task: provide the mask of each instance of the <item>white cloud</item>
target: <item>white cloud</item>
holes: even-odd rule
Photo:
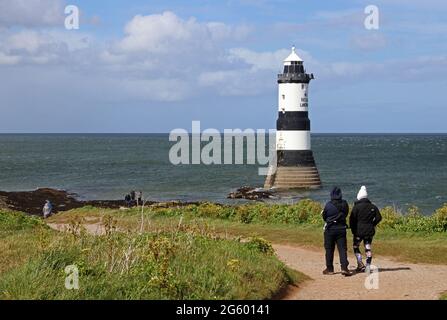
[[[8,55],[0,51],[0,65],[13,65],[19,63],[20,59],[20,56]]]
[[[118,44],[117,48],[124,52],[145,52],[161,54],[174,52],[180,56],[188,52],[200,50],[205,53],[215,49],[217,42],[230,39],[234,41],[239,41],[244,39],[250,34],[251,30],[248,26],[230,26],[220,22],[199,23],[195,18],[183,19],[179,17],[172,12],[168,11],[159,14],[154,14],[145,16],[137,15],[126,25],[125,30],[126,35]]]
[[[15,57],[14,62],[43,64],[52,63],[64,63],[78,59],[78,52],[84,50],[89,50],[93,42],[93,38],[87,34],[79,33],[72,33],[56,31],[36,31],[27,29],[14,32],[9,30],[4,30],[0,32],[0,53],[4,57]]]
[[[180,101],[201,95],[246,96],[262,94],[276,91],[275,79],[276,73],[281,69],[283,60],[290,52],[290,48],[259,52],[241,46],[242,40],[250,36],[252,29],[244,25],[231,25],[218,22],[201,22],[193,18],[184,19],[170,12],[145,16],[137,15],[126,24],[124,36],[112,43],[99,42],[90,35],[77,32],[59,31],[48,29],[22,29],[18,31],[10,29],[0,30],[0,66],[13,65],[50,65],[42,69],[42,73],[48,72],[50,67],[68,71],[64,74],[77,74],[79,79],[85,78],[84,83],[89,83],[94,87],[101,83],[101,89],[109,88],[109,97],[150,101]],[[315,75],[321,83],[335,83],[339,86],[349,82],[404,78],[409,81],[428,73],[440,74],[446,70],[446,57],[434,57],[419,61],[385,61],[380,63],[340,61],[333,59],[326,61],[320,60],[303,50],[298,49],[299,55],[304,59],[306,69]],[[386,44],[386,40],[375,34],[369,34],[363,39],[353,39],[354,45],[364,50],[371,50]],[[94,76],[96,82],[86,81]],[[84,85],[78,90],[86,90]]]
[[[244,48],[234,48],[229,50],[229,60],[240,60],[247,64],[252,66],[252,71],[261,70],[268,70],[277,71],[281,66],[282,61],[290,54],[290,49],[282,49],[272,52],[258,52],[254,51]]]
[[[58,24],[63,25],[64,18],[63,11],[63,2],[60,0],[0,0],[0,26],[24,26],[28,27],[39,26],[57,25]]]

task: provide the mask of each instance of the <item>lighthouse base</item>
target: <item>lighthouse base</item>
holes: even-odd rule
[[[263,188],[291,189],[295,188],[308,189],[316,189],[321,188],[322,185],[319,173],[314,160],[312,151],[308,150],[304,151],[277,151],[277,160],[276,171],[275,167],[271,167]]]

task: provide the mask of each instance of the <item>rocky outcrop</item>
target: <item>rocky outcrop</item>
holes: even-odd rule
[[[227,198],[232,199],[240,199],[255,200],[270,199],[275,198],[274,194],[271,192],[267,190],[263,189],[244,186],[229,194]]]

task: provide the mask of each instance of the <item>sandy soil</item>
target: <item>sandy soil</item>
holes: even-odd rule
[[[312,249],[285,245],[274,245],[278,257],[291,268],[301,271],[312,278],[298,288],[290,287],[283,299],[292,300],[321,300],[332,299],[355,300],[387,300],[438,299],[441,293],[447,291],[447,265],[414,264],[394,261],[390,258],[380,257],[374,257],[373,264],[378,267],[379,273],[373,273],[368,279],[365,273],[360,273],[350,277],[345,277],[338,273],[331,275],[323,275],[324,264],[324,250],[317,251]],[[335,262],[335,271],[340,270],[340,264]],[[350,257],[350,261],[354,268],[354,257]],[[373,288],[375,283],[379,284],[378,289]],[[373,281],[378,278],[378,282]]]

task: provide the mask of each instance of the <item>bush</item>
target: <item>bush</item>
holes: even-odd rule
[[[31,229],[40,226],[45,226],[45,224],[40,218],[32,216],[17,212],[0,212],[0,230],[7,231],[16,231],[20,230]]]
[[[271,224],[286,224],[297,225],[302,224],[320,226],[324,224],[321,214],[323,207],[321,203],[308,199],[304,199],[294,204],[279,204],[253,203],[235,206],[226,206],[210,203],[206,203],[179,208],[163,209],[157,209],[156,214],[160,215],[169,216],[191,215],[194,217],[200,217],[216,219],[226,219],[246,224],[256,223]],[[388,206],[380,210],[383,218],[378,228],[383,229],[391,229],[404,232],[423,232],[427,233],[447,231],[447,204],[435,212],[433,216],[424,216],[416,206],[410,206],[404,214],[394,207]]]
[[[248,240],[247,245],[250,248],[256,250],[265,254],[273,254],[274,250],[271,244],[266,240],[262,238],[258,237],[253,237]]]
[[[437,230],[440,232],[444,232],[447,231],[447,202],[444,206],[436,210],[433,216],[433,218],[435,221],[437,226]]]
[[[382,220],[379,225],[380,228],[391,228],[395,229],[399,223],[400,224],[402,221],[402,215],[398,212],[392,207],[388,206],[380,210],[382,216]]]

